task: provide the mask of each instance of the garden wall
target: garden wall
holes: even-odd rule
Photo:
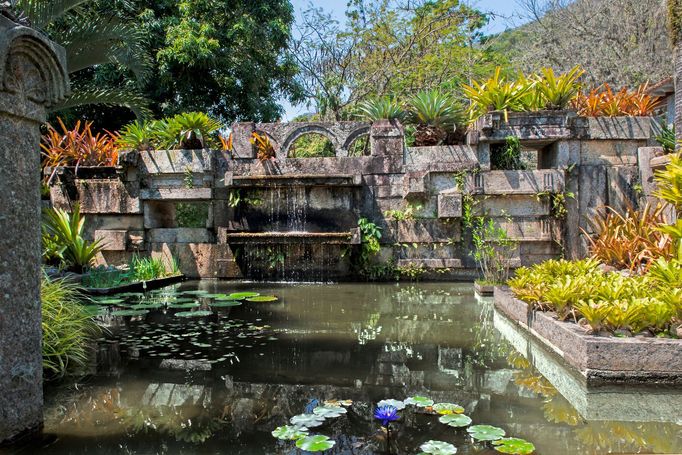
[[[233,126],[233,151],[183,150],[123,153],[118,168],[108,171],[60,170],[51,187],[52,204],[67,209],[78,200],[88,217],[88,235],[108,242],[99,261],[111,264],[124,263],[131,254],[176,254],[185,275],[197,277],[240,278],[245,276],[299,279],[346,279],[357,278],[358,222],[363,217],[382,228],[381,251],[372,261],[373,270],[434,279],[468,279],[476,276],[470,219],[480,215],[494,220],[517,243],[511,259],[513,266],[533,264],[563,254],[577,258],[587,252],[579,230],[589,230],[588,216],[605,203],[621,208],[637,201],[640,175],[637,150],[650,144],[650,118],[585,119],[568,112],[512,114],[506,119],[494,113],[481,119],[463,146],[407,147],[401,125],[385,121],[370,124],[357,122],[265,124],[241,123]],[[526,170],[492,170],[501,145],[510,134],[519,137],[523,148],[535,157]],[[335,156],[320,158],[294,158],[289,155],[296,140],[310,133],[326,136],[334,147]],[[275,149],[276,160],[259,161],[249,139],[254,131],[268,136]],[[369,138],[364,155],[349,156],[357,140]]]

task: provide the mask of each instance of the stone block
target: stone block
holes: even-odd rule
[[[414,220],[398,221],[398,242],[403,243],[437,243],[458,242],[461,237],[461,230],[459,222],[446,221],[437,219],[416,219]]]
[[[652,117],[582,117],[576,120],[576,128],[585,128],[586,136],[591,139],[596,140],[642,140],[646,141],[652,137]]]
[[[535,242],[550,241],[558,237],[558,231],[555,220],[548,217],[538,218],[515,218],[509,219],[504,217],[502,218],[494,218],[496,225],[506,231],[509,238],[516,241]]]
[[[608,205],[621,212],[625,211],[628,207],[636,207],[638,199],[638,194],[634,186],[639,184],[639,168],[635,166],[618,166],[606,168],[607,174],[607,195]]]
[[[493,171],[483,172],[478,175],[480,182],[480,187],[476,190],[488,195],[534,195],[541,192],[547,192],[558,193],[564,191],[564,171],[560,170],[537,170],[535,171]]]
[[[182,272],[185,275],[189,278],[229,278],[229,276],[219,276],[230,271],[234,271],[231,265],[226,265],[225,261],[235,260],[231,248],[227,245],[223,245],[208,243],[151,243],[150,248],[152,257],[162,257],[168,259],[172,255],[177,258]]]
[[[103,246],[102,251],[125,251],[127,244],[127,230],[96,230],[94,235],[95,239],[101,241]]]
[[[140,191],[140,199],[145,200],[185,201],[207,201],[212,199],[212,188],[146,188],[141,190]]]
[[[139,166],[142,171],[148,175],[163,174],[177,174],[181,175],[187,172],[196,173],[211,173],[213,170],[213,157],[220,151],[204,150],[156,150],[152,151],[142,151],[139,155]]]
[[[579,170],[579,183],[580,187],[578,197],[580,218],[579,219],[579,225],[589,231],[590,227],[587,221],[595,216],[598,210],[608,204],[608,195],[607,190],[608,184],[606,167],[601,166],[581,166]]]
[[[209,243],[213,241],[214,234],[210,230],[203,228],[154,228],[147,231],[148,242],[152,243]]]
[[[443,192],[438,195],[438,218],[461,218],[462,214],[462,193],[455,191],[448,192]]]
[[[602,140],[598,141],[592,140],[586,140],[581,143],[580,163],[582,166],[589,165],[626,165],[637,166],[638,148],[647,144],[645,141],[609,140]]]
[[[422,266],[427,269],[456,269],[462,267],[462,262],[458,259],[450,258],[452,259],[399,259],[397,263],[399,267],[417,267]]]
[[[82,214],[134,214],[141,213],[141,205],[138,196],[139,186],[136,182],[127,184],[117,179],[78,179],[73,182],[65,183],[59,183],[50,187],[50,194],[53,206],[70,212],[74,204],[79,203]]]
[[[477,167],[479,162],[475,151],[471,146],[465,145],[454,145],[450,146],[412,147],[408,148],[406,156],[405,165],[406,170],[410,172],[436,172],[455,171],[463,169],[472,169]]]
[[[252,133],[256,130],[256,124],[253,122],[241,122],[232,124],[232,130],[233,144],[232,157],[236,159],[252,159],[256,158],[256,152],[254,147],[250,141]]]
[[[513,195],[511,196],[489,196],[477,198],[476,203],[472,206],[472,211],[475,216],[502,217],[537,217],[550,215],[550,204],[546,197],[539,200],[534,196],[523,196]]]
[[[574,140],[562,140],[538,150],[538,169],[567,169],[572,166],[577,165],[580,161],[580,156],[581,142]]]
[[[403,184],[402,193],[405,197],[420,197],[425,195],[427,191],[426,178],[426,174],[421,172],[411,172],[404,175],[404,180]]]

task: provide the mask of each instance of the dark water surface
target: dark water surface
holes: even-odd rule
[[[152,296],[152,303],[199,301],[201,307],[189,309],[160,308],[138,318],[102,316],[110,332],[101,343],[99,372],[80,383],[46,388],[45,443],[27,447],[20,453],[81,454],[297,454],[294,443],[276,440],[269,432],[326,399],[354,400],[347,414],[310,431],[329,436],[337,443],[329,454],[385,454],[385,439],[371,413],[378,400],[423,395],[437,402],[459,403],[476,424],[500,425],[509,435],[533,441],[539,454],[682,453],[682,398],[679,391],[617,388],[586,390],[575,375],[493,310],[492,303],[475,298],[471,284],[258,284],[203,281],[185,283]],[[392,454],[417,454],[421,444],[429,440],[448,441],[458,447],[458,454],[496,453],[489,447],[473,444],[464,429],[449,428],[434,417],[407,409],[391,433]],[[201,318],[175,317],[178,311],[210,310],[211,298],[178,293],[198,288],[212,294],[251,290],[280,297],[277,303],[252,303],[213,309],[214,315]]]

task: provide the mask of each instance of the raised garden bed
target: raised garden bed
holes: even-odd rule
[[[160,288],[179,282],[184,281],[186,277],[183,274],[160,278],[144,282],[144,281],[135,282],[109,288],[85,288],[84,293],[88,295],[109,295],[126,292],[142,292]]]
[[[528,304],[515,298],[508,287],[494,287],[495,307],[555,352],[584,377],[588,385],[600,385],[617,383],[648,384],[669,384],[682,385],[682,340],[661,338],[631,337],[627,338],[594,336],[587,333],[575,323],[558,321],[551,312],[529,311]]]
[[[474,288],[476,293],[481,296],[493,296],[494,294],[494,290],[495,286],[496,285],[483,282],[475,281],[474,284]]]

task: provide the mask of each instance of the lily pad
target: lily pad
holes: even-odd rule
[[[475,425],[468,428],[467,431],[475,440],[482,441],[493,441],[501,439],[505,436],[505,432],[502,428],[496,427],[489,425]]]
[[[430,440],[420,446],[420,448],[424,453],[434,455],[451,455],[457,453],[457,448],[453,445],[449,443],[442,441],[438,441]]]
[[[208,304],[212,307],[222,308],[223,307],[229,307],[238,306],[242,305],[242,303],[238,301],[231,300],[227,300],[225,301],[216,301],[212,303]]]
[[[329,439],[329,437],[322,435],[317,435],[313,436],[309,436],[299,439],[296,443],[296,447],[311,452],[319,452],[327,450],[331,448],[335,445],[335,441]]]
[[[206,298],[216,299],[223,298],[227,298],[228,296],[227,294],[219,293],[217,294],[204,294],[199,297]]]
[[[191,290],[187,291],[183,291],[179,294],[186,295],[201,295],[208,294],[208,291],[202,290]]]
[[[393,399],[385,399],[387,400],[382,400],[377,403],[377,407],[390,406],[394,406],[397,410],[401,410],[405,409],[406,405],[403,401],[401,401]]]
[[[148,314],[150,312],[147,310],[117,310],[119,311],[114,311],[110,314],[113,316],[139,316]]]
[[[504,438],[495,441],[492,443],[495,450],[501,453],[521,455],[527,455],[533,453],[535,450],[535,446],[528,441],[518,438]]]
[[[101,305],[117,305],[125,302],[125,300],[124,299],[116,298],[106,298],[104,299],[94,299],[94,303]]]
[[[438,403],[433,405],[433,410],[439,414],[443,415],[456,414],[460,414],[464,413],[464,409],[462,406],[452,403]]]
[[[251,302],[257,303],[272,302],[278,301],[278,298],[274,296],[254,296],[256,297],[247,298],[246,301]]]
[[[275,438],[283,440],[297,440],[307,436],[309,430],[305,427],[293,426],[287,425],[278,427],[273,431],[271,433]]]
[[[141,304],[131,305],[130,308],[134,310],[146,310],[159,309],[164,307],[165,305],[161,303],[139,303]]]
[[[340,406],[330,406],[324,405],[326,406],[319,406],[313,409],[313,414],[317,415],[324,418],[335,418],[347,413],[346,409]]]
[[[406,399],[404,402],[407,405],[414,405],[418,407],[428,407],[433,406],[434,402],[430,399],[426,397],[420,396],[414,396]]]
[[[324,417],[314,414],[302,414],[294,416],[290,419],[290,424],[298,426],[303,426],[309,428],[313,428],[322,425],[324,422]]]
[[[195,317],[202,317],[209,316],[213,314],[213,312],[206,310],[200,310],[198,311],[189,311],[179,312],[175,313],[175,316],[178,317],[188,318]]]
[[[472,423],[472,419],[464,414],[449,414],[440,416],[438,421],[452,427],[466,427]]]
[[[255,297],[260,296],[260,294],[255,292],[242,292],[240,293],[234,293],[230,294],[225,298],[229,298],[231,300],[242,300]]]
[[[173,309],[187,309],[199,307],[201,305],[197,302],[189,302],[187,303],[176,303],[170,304],[169,303],[168,308]]]

